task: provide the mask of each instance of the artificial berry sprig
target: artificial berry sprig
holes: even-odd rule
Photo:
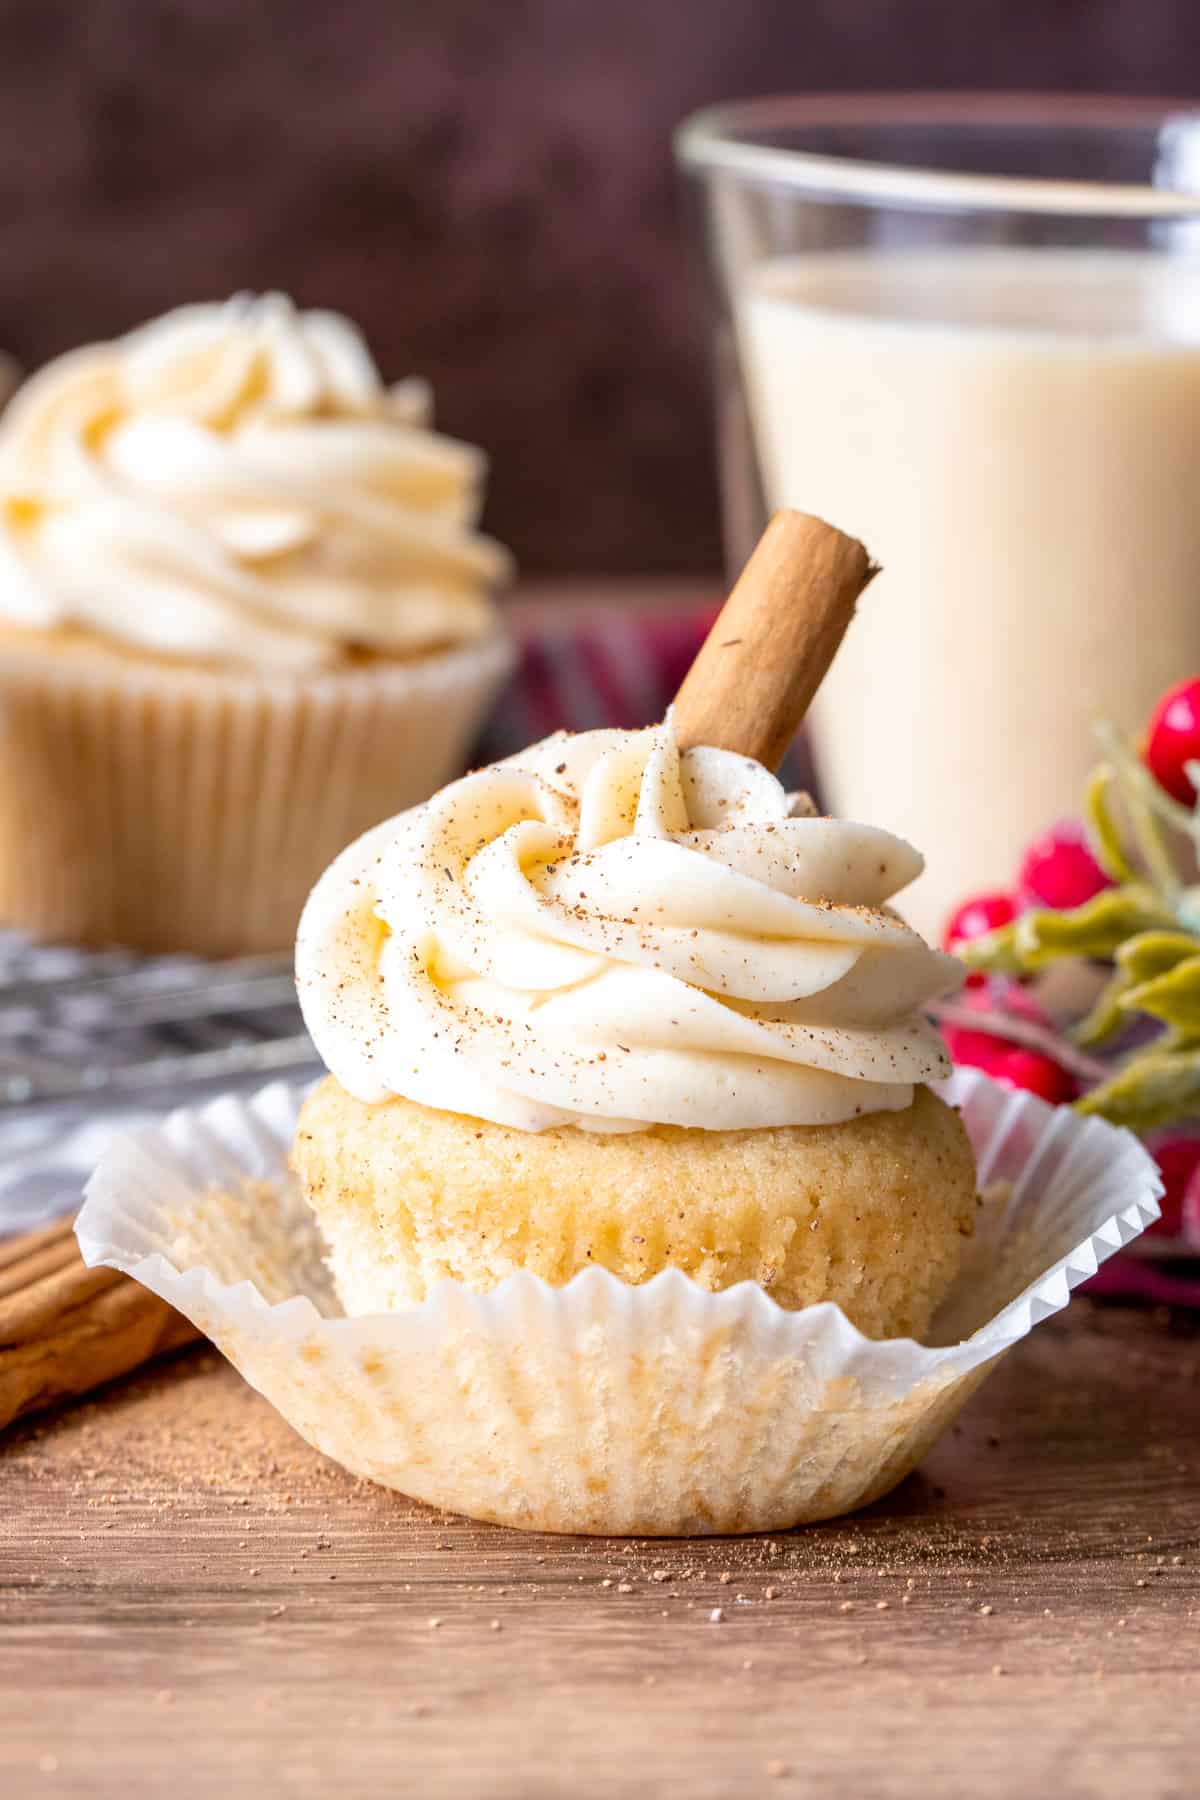
[[[1054,845],[1036,845],[1023,870],[1022,886],[1035,903],[979,935],[960,931],[953,945],[971,970],[1026,978],[1067,957],[1111,964],[1111,975],[1089,1013],[1070,1030],[1078,1049],[1129,1044],[1110,1071],[1074,1101],[1077,1108],[1145,1133],[1200,1114],[1200,881],[1200,683],[1199,679],[1172,690],[1156,708],[1141,756],[1110,726],[1101,730],[1104,758],[1089,782],[1085,802],[1086,839],[1069,858],[1053,859]]]

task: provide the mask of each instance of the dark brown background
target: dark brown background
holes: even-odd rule
[[[442,424],[489,447],[495,458],[489,520],[531,570],[703,569],[719,560],[701,291],[668,144],[680,116],[717,98],[790,89],[1024,87],[1186,94],[1200,83],[1200,7],[1188,0],[643,0],[44,0],[0,0],[0,341],[28,364],[88,337],[111,334],[182,300],[274,285],[356,316],[390,376],[418,370],[435,381]]]

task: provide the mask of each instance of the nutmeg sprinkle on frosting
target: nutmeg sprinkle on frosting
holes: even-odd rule
[[[656,1124],[715,1129],[829,1123],[910,1104],[914,1085],[949,1072],[940,1038],[921,1008],[962,979],[956,961],[930,949],[886,905],[923,867],[914,849],[879,828],[815,816],[760,765],[735,752],[699,747],[680,754],[670,717],[651,730],[557,734],[505,763],[475,772],[349,847],[316,886],[301,923],[296,960],[301,1003],[318,1049],[346,1090],[368,1103],[394,1096],[532,1131],[568,1124],[599,1131],[629,1131]]]

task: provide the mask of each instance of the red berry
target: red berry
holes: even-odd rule
[[[1200,679],[1191,679],[1168,691],[1160,700],[1153,713],[1148,728],[1144,753],[1146,764],[1162,788],[1184,805],[1191,806],[1196,798],[1196,791],[1184,768],[1185,762],[1200,760]]]
[[[1091,853],[1081,823],[1069,820],[1055,825],[1033,843],[1021,864],[1019,883],[1021,891],[1033,901],[1054,909],[1067,910],[1081,905],[1112,884]]]
[[[948,1050],[955,1063],[977,1068],[1005,1085],[1035,1094],[1052,1104],[1064,1103],[1076,1097],[1077,1086],[1072,1076],[1049,1056],[1041,1052],[1028,1049],[992,1034],[963,1027],[948,1027],[944,1034]]]
[[[1015,899],[1007,893],[997,891],[979,894],[965,901],[949,918],[943,930],[943,948],[949,951],[959,944],[970,941],[1013,922],[1019,914],[1019,907]]]
[[[977,1068],[990,1075],[996,1075],[1006,1052],[1010,1047],[1004,1040],[992,1034],[958,1026],[945,1026],[943,1034],[949,1054],[956,1064]]]
[[[1044,1053],[1017,1046],[1010,1049],[1001,1066],[995,1072],[995,1078],[1009,1086],[1034,1094],[1053,1105],[1068,1103],[1076,1097],[1078,1089],[1074,1078],[1052,1058]]]
[[[944,950],[951,951],[958,945],[979,937],[1010,923],[1018,916],[1019,907],[1011,896],[1001,892],[991,892],[972,897],[963,903],[950,917],[944,927],[942,941]],[[966,985],[973,988],[983,986],[987,979],[982,971],[974,970],[966,976]]]
[[[1154,1148],[1153,1153],[1164,1183],[1164,1193],[1160,1200],[1161,1214],[1159,1219],[1148,1228],[1148,1234],[1176,1237],[1181,1234],[1186,1195],[1192,1190],[1200,1200],[1200,1187],[1196,1184],[1200,1173],[1200,1137],[1177,1136],[1162,1140]]]

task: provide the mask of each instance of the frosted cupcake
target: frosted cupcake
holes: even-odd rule
[[[867,1336],[922,1335],[955,1277],[976,1210],[974,1160],[960,1120],[926,1085],[949,1072],[941,1040],[920,1009],[961,980],[954,961],[928,948],[886,904],[921,871],[921,857],[884,830],[809,815],[759,763],[721,748],[679,750],[671,721],[649,731],[560,735],[463,780],[351,846],[318,883],[300,924],[296,966],[303,1012],[331,1075],[304,1107],[293,1160],[326,1239],[340,1300],[353,1315],[418,1303],[444,1277],[484,1291],[523,1268],[557,1285],[595,1264],[634,1284],[673,1266],[710,1291],[753,1280],[787,1309],[833,1300]]]
[[[889,903],[920,870],[917,853],[882,830],[815,817],[768,774],[831,660],[872,569],[864,547],[818,520],[784,512],[773,520],[660,728],[555,738],[459,782],[353,845],[318,884],[301,922],[297,966],[304,1008],[333,1075],[307,1099],[277,1083],[245,1105],[232,1096],[113,1149],[90,1185],[77,1230],[86,1261],[121,1267],[188,1314],[313,1446],[359,1475],[440,1507],[533,1530],[674,1535],[787,1529],[875,1501],[914,1468],[998,1358],[1156,1214],[1154,1165],[1128,1135],[959,1071],[946,1086],[962,1116],[927,1087],[947,1066],[923,1006],[961,974],[902,924]],[[974,1145],[990,1186],[976,1231]]]
[[[453,774],[510,661],[491,596],[510,571],[507,553],[475,530],[485,464],[480,453],[430,430],[428,392],[420,382],[386,387],[356,329],[336,314],[298,311],[282,295],[184,308],[117,341],[63,356],[22,386],[0,421],[0,920],[44,936],[213,953],[285,949],[311,882],[342,846],[379,819],[425,798]]]

